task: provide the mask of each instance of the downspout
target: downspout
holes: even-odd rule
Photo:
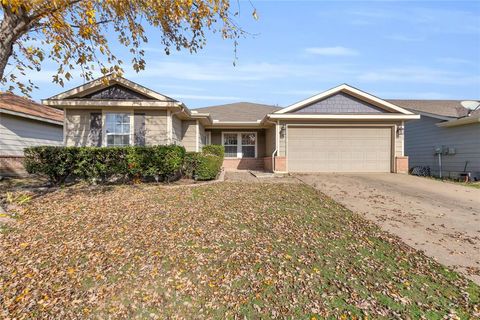
[[[265,121],[271,123],[275,125],[275,149],[272,153],[272,157],[271,155],[272,161],[272,171],[275,172],[275,156],[278,152],[278,137],[277,130],[278,130],[277,126],[277,122],[274,122],[266,119]]]

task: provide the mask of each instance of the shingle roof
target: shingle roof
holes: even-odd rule
[[[436,115],[449,117],[453,117],[457,118],[466,116],[468,113],[468,109],[462,106],[461,103],[464,100],[408,100],[393,99],[389,100],[386,100],[400,107],[415,111],[428,113]],[[480,113],[479,109],[472,114]]]
[[[61,122],[63,121],[63,111],[53,108],[47,106],[41,105],[29,99],[22,97],[9,93],[0,93],[0,109],[8,110],[28,115],[46,119]]]
[[[212,119],[222,121],[255,121],[263,119],[266,114],[274,112],[282,108],[275,106],[260,104],[245,102],[234,103],[194,109],[192,109],[201,113],[209,113]]]

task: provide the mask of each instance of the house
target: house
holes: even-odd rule
[[[480,179],[480,110],[472,111],[462,106],[461,100],[389,100],[394,104],[420,114],[421,120],[408,122],[405,127],[405,152],[408,156],[410,169],[416,166],[429,167],[432,175],[455,178],[469,172],[472,179]]]
[[[41,105],[30,100],[10,93],[2,93],[0,96],[0,176],[23,175],[25,171],[22,164],[23,156],[23,149],[27,147],[41,145],[62,145],[63,141],[63,112],[59,110],[47,106]]]
[[[263,169],[278,172],[407,172],[409,159],[404,155],[404,142],[403,129],[405,121],[419,118],[417,114],[345,84],[336,87],[285,108],[243,102],[191,110],[181,102],[153,91],[126,79],[106,76],[42,101],[46,105],[65,110],[65,146],[107,146],[177,144],[183,145],[187,151],[200,151],[205,144],[222,144],[225,148],[224,167],[228,169]]]

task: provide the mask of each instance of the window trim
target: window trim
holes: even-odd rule
[[[134,123],[134,112],[133,110],[121,111],[106,111],[102,110],[102,146],[107,147],[109,147],[107,142],[106,121],[107,114],[129,114],[130,127],[129,138],[129,146],[133,146],[134,144],[133,131],[135,130],[132,130]]]
[[[225,157],[225,159],[254,159],[258,157],[258,133],[255,131],[222,131],[221,136],[221,142],[222,146],[225,146],[224,141],[224,134],[237,134],[237,156],[235,157]],[[242,154],[242,142],[241,135],[243,134],[254,134],[255,136],[255,154],[254,158],[247,157],[243,157]]]

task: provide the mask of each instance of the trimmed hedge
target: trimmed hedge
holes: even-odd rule
[[[207,154],[200,154],[198,158],[195,173],[195,180],[211,180],[215,179],[220,172],[223,162],[223,158],[215,155]]]
[[[222,158],[223,160],[224,156],[224,146],[222,145],[205,145],[207,146],[203,146],[202,151],[203,154],[209,154],[218,156]]]
[[[41,174],[47,176],[53,184],[61,184],[68,178],[76,178],[92,182],[106,182],[116,177],[128,180],[137,179],[148,179],[152,178],[158,181],[169,181],[178,178],[184,163],[185,151],[183,147],[175,145],[166,145],[168,146],[128,147],[59,147],[49,146],[33,147],[25,149],[25,155],[24,164],[27,172],[34,174]]]
[[[76,167],[77,163],[77,155],[80,148],[70,147],[37,146],[39,147],[32,147],[24,149],[24,167],[28,173],[38,173],[47,176],[52,183],[57,184],[63,183],[72,173]]]
[[[198,163],[198,159],[201,154],[202,153],[196,152],[187,152],[184,159],[184,163],[183,174],[185,177],[193,179],[195,174],[196,168]]]
[[[220,145],[207,145],[202,148],[202,152],[191,152],[187,153],[185,157],[184,174],[186,177],[195,179],[196,180],[212,180],[216,178],[220,172],[223,163],[224,155],[224,147]]]

